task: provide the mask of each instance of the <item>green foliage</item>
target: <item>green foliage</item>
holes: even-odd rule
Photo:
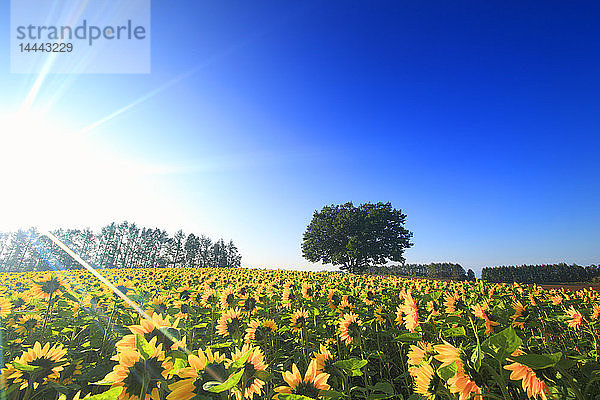
[[[203,235],[188,234],[187,238],[180,229],[172,237],[164,229],[139,227],[134,223],[124,222],[118,223],[113,222],[103,227],[97,232],[87,229],[58,229],[51,232],[86,261],[103,267],[126,268],[137,267],[148,264],[158,267],[239,267],[241,263],[241,255],[232,241],[227,243],[222,239],[214,241]],[[39,234],[36,229],[20,230],[14,232],[0,232],[0,271],[18,272],[48,270],[59,265],[64,268],[75,269],[82,268],[79,264],[46,237]]]
[[[350,376],[361,376],[362,372],[361,369],[369,362],[366,360],[362,360],[351,358],[352,359],[336,361],[334,364],[334,366],[342,370]]]
[[[521,346],[522,340],[517,335],[515,331],[511,326],[485,340],[481,345],[483,352],[493,357],[498,361],[502,361],[515,350]]]
[[[388,275],[393,275],[407,277],[418,277],[440,279],[465,280],[467,276],[463,267],[459,264],[446,262],[444,263],[416,264],[406,264],[374,267],[370,269],[371,274]]]
[[[551,367],[557,364],[561,359],[562,355],[561,351],[557,353],[549,354],[525,354],[518,356],[514,356],[510,358],[515,361],[525,365],[533,369],[543,369]]]
[[[243,368],[238,371],[230,375],[228,379],[224,382],[210,381],[204,384],[203,389],[210,392],[217,393],[221,393],[226,391],[232,388],[238,384],[244,372]]]
[[[589,282],[600,275],[600,267],[596,265],[592,265],[585,267],[577,265],[568,265],[563,263],[548,265],[532,265],[508,266],[486,267],[482,269],[482,280],[489,282],[503,282],[538,283],[536,284],[549,283],[578,282]]]
[[[143,359],[147,360],[153,356],[153,349],[143,336],[139,334],[136,334],[135,341],[137,351],[139,352]]]
[[[406,216],[399,210],[392,208],[391,203],[366,203],[356,207],[351,202],[341,205],[333,205],[324,207],[321,211],[316,211],[304,234],[302,246],[303,255],[308,261],[337,265],[343,270],[353,273],[365,272],[369,266],[386,263],[390,261],[404,261],[403,252],[413,244],[409,242],[413,234],[403,227]]]
[[[118,399],[122,391],[123,391],[123,387],[117,387],[110,389],[107,391],[87,398],[87,400],[114,400]]]

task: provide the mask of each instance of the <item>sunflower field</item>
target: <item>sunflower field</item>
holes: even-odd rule
[[[268,399],[291,400],[324,399],[461,399],[600,399],[600,366],[598,359],[600,297],[596,291],[545,290],[536,286],[461,282],[317,272],[212,268],[139,269],[99,269],[96,276],[86,270],[0,274],[3,283],[0,295],[2,358],[1,398],[12,400],[142,399],[165,400]]]

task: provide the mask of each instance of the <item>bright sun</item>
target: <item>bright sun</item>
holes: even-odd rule
[[[93,225],[120,218],[126,218],[135,212],[142,211],[150,198],[155,198],[154,193],[145,176],[140,173],[140,168],[128,160],[118,156],[100,141],[91,139],[89,135],[82,134],[65,123],[60,123],[39,113],[29,112],[25,113],[13,112],[0,115],[0,222],[0,230],[23,228],[36,226],[42,229],[59,226],[79,226],[82,222]]]
[[[29,217],[40,217],[37,211],[49,204],[56,206],[51,199],[59,193],[61,171],[63,171],[70,156],[84,150],[80,145],[80,141],[65,127],[39,113],[27,112],[14,112],[0,115],[0,147],[1,151],[0,166],[0,183],[3,188],[0,200],[0,219],[4,228],[23,227],[24,223],[33,225],[36,221]]]
[[[44,114],[16,112],[9,114],[0,114],[0,147],[3,153],[0,162],[3,178],[14,180],[21,184],[22,178],[29,178],[40,172],[41,168],[52,167],[53,163],[47,162],[51,159],[74,151],[75,142],[74,137],[67,128],[48,118],[43,115]]]

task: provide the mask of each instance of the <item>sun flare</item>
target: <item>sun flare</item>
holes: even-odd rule
[[[29,112],[0,113],[0,184],[3,189],[0,198],[0,219],[4,229],[34,226],[46,228],[67,223],[77,224],[81,220],[89,221],[89,216],[93,214],[99,224],[115,212],[125,218],[135,208],[142,209],[150,203],[144,199],[155,198],[152,186],[145,175],[149,169],[119,154],[97,138],[85,135],[64,121],[58,121],[41,113]]]

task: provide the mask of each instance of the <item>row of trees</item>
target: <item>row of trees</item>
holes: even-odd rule
[[[397,265],[372,267],[370,273],[389,275],[438,279],[465,280],[475,280],[475,274],[470,268],[466,273],[464,268],[459,264],[453,263],[432,263],[428,264],[403,264]]]
[[[508,282],[535,283],[539,284],[543,283],[574,282],[589,282],[600,276],[600,266],[596,265],[592,265],[585,267],[574,264],[558,263],[560,264],[542,265],[500,266],[496,267],[486,267],[482,269],[482,280],[489,282]]]
[[[164,229],[140,227],[127,221],[120,223],[112,223],[103,227],[98,233],[88,229],[61,229],[51,232],[90,264],[100,267],[126,268],[150,266],[157,267],[205,267],[209,266],[228,267],[240,267],[241,256],[233,242],[226,243],[222,238],[214,242],[206,236],[193,234],[185,235],[180,229],[172,237]],[[43,270],[60,267],[67,268],[79,268],[78,264],[48,238],[39,234],[34,228],[27,231],[21,230],[14,232],[0,232],[0,271],[22,271]]]

